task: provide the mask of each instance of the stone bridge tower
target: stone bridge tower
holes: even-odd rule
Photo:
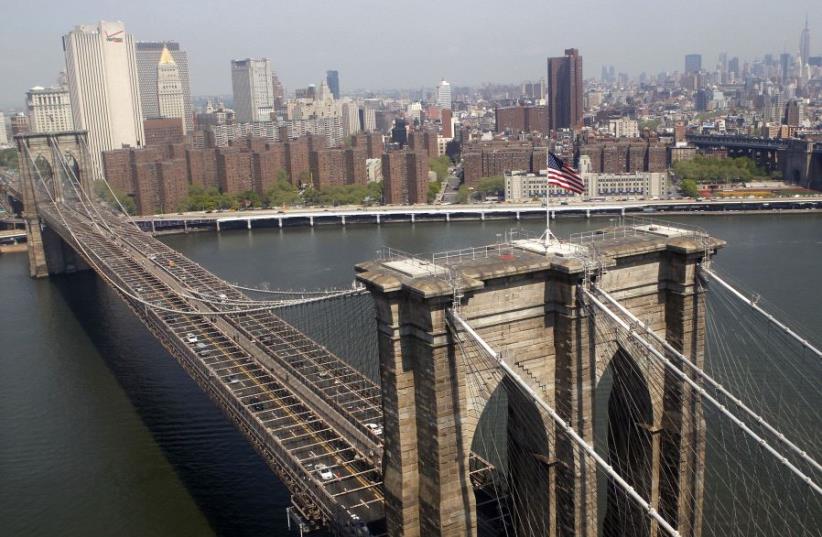
[[[456,263],[463,284],[461,314],[496,350],[501,350],[522,375],[537,380],[547,401],[592,445],[595,440],[594,419],[597,388],[607,369],[623,388],[610,391],[608,449],[612,464],[683,536],[700,537],[705,438],[701,404],[696,395],[614,333],[597,329],[596,316],[583,306],[578,288],[586,274],[580,259],[539,254],[515,248],[508,253]],[[430,276],[418,263],[373,261],[357,265],[358,279],[368,287],[376,302],[385,426],[384,486],[387,525],[389,536],[473,536],[477,534],[476,502],[469,474],[471,443],[477,427],[467,392],[468,377],[477,373],[467,370],[446,325],[446,313],[455,296],[445,278]],[[509,461],[509,482],[522,493],[512,495],[513,522],[523,533],[548,536],[595,537],[603,524],[611,535],[656,536],[661,532],[639,510],[614,509],[612,484],[598,479],[596,469],[534,408],[529,411],[541,423],[542,433],[523,421],[523,412],[510,412],[514,390],[509,391],[507,439],[530,455]],[[606,267],[597,284],[617,298],[655,332],[697,363],[702,363],[705,321],[702,295],[695,269],[705,255],[723,244],[711,238],[690,236],[669,228],[669,235],[646,233],[596,244]],[[626,390],[640,394],[634,407],[625,404]],[[629,442],[634,448],[630,456],[624,452]]]
[[[40,278],[50,275],[86,269],[86,265],[73,249],[65,245],[60,237],[42,224],[38,214],[37,205],[50,199],[46,192],[46,188],[54,199],[62,201],[73,194],[67,175],[70,171],[78,177],[86,192],[91,192],[90,184],[93,176],[87,153],[87,131],[22,134],[16,136],[21,181],[19,186],[23,199],[23,218],[26,224],[30,273],[31,277]]]

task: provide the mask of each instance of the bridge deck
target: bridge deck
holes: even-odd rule
[[[249,349],[224,321],[199,314],[203,306],[171,286],[167,280],[170,273],[191,292],[219,292],[240,299],[243,295],[194,263],[171,251],[162,244],[112,217],[96,223],[78,211],[46,204],[41,207],[41,216],[104,277],[115,282],[131,294],[157,307],[149,307],[134,298],[124,297],[135,312],[238,424],[294,495],[295,505],[306,518],[320,524],[327,520],[372,521],[384,517],[380,469],[316,408],[306,397],[293,388],[294,382],[283,382],[284,369],[298,376],[324,394],[340,393],[339,408],[347,412],[345,417],[375,436],[360,417],[382,424],[378,398],[379,389],[335,356],[271,314],[229,316],[238,327],[255,337],[258,347]],[[279,369],[263,362],[260,352],[274,359]],[[343,374],[355,381],[334,384],[334,378]],[[321,476],[322,465],[332,472],[331,478]],[[164,272],[157,269],[163,262],[174,261]],[[266,341],[264,331],[274,328],[271,340]],[[156,265],[146,261],[156,255]]]

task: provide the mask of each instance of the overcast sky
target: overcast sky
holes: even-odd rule
[[[318,0],[285,2],[274,0],[129,0],[3,0],[0,24],[0,107],[22,107],[26,88],[54,83],[57,72],[65,67],[60,37],[77,24],[120,19],[137,40],[177,40],[188,53],[193,95],[226,94],[231,91],[229,59],[266,56],[288,89],[319,82],[328,68],[339,69],[342,89],[432,87],[442,76],[457,85],[490,82],[518,82],[545,76],[545,57],[562,54],[565,48],[577,47],[584,58],[585,77],[598,76],[603,63],[633,75],[683,69],[683,55],[693,52],[703,53],[703,66],[714,66],[721,50],[745,59],[785,50],[796,52],[806,12],[810,18],[812,54],[822,54],[822,8],[819,0],[692,0],[676,2],[628,0],[577,0],[572,2],[504,0],[424,0],[399,2],[387,0]]]

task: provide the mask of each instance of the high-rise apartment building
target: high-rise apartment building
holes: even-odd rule
[[[193,120],[190,84],[187,55],[186,51],[181,50],[179,43],[172,41],[157,41],[155,42],[136,42],[135,47],[139,82],[140,100],[144,119],[164,117],[182,117],[185,132],[193,132]],[[161,58],[167,53],[176,68],[176,72],[179,82],[183,107],[183,113],[178,116],[170,116],[162,114],[160,108],[160,97],[159,82]],[[172,67],[164,67],[164,74],[169,78]],[[166,102],[171,101],[177,104],[177,98],[166,97]],[[164,65],[169,66],[168,56]]]
[[[805,21],[805,25],[800,35],[799,50],[800,54],[800,58],[802,62],[803,67],[808,64],[808,60],[810,56],[810,31],[809,31],[807,15],[806,16]]]
[[[437,86],[437,106],[442,109],[446,109],[450,110],[452,107],[452,93],[451,86],[444,78]]]
[[[566,49],[564,57],[553,57],[547,59],[547,74],[546,103],[548,107],[548,129],[555,130],[564,128],[575,129],[582,127],[583,117],[583,73],[582,59],[577,49]]]
[[[234,96],[234,106],[237,122],[244,123],[267,121],[271,121],[271,114],[274,110],[274,100],[272,80],[272,74],[270,62],[267,58],[255,59],[248,58],[240,60],[231,60],[233,96]]]
[[[101,151],[127,146],[142,146],[144,141],[142,108],[140,102],[134,40],[131,34],[126,33],[124,23],[117,21],[100,21],[97,26],[79,25],[63,37],[67,78],[75,129],[88,131],[88,140],[91,158],[102,170]]]
[[[702,70],[702,58],[701,54],[689,54],[685,56],[685,73],[696,73]]]
[[[51,133],[74,130],[74,125],[68,88],[46,88],[35,86],[26,93],[27,110],[31,131],[38,133]]]
[[[336,70],[328,70],[326,73],[326,81],[328,86],[335,100],[340,98],[340,91],[339,72]]]

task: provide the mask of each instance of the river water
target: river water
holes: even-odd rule
[[[0,534],[14,536],[97,536],[277,535],[286,533],[284,510],[289,496],[249,445],[105,284],[89,273],[36,281],[28,278],[26,256],[0,255]],[[492,242],[512,226],[512,222],[490,221],[363,226],[274,229],[168,236],[164,241],[229,281],[283,288],[311,288],[350,285],[354,263],[374,257],[377,249],[385,244],[405,251],[426,252]],[[700,226],[729,242],[714,264],[745,288],[755,290],[817,337],[822,323],[822,289],[818,283],[822,257],[822,214],[677,217],[671,219]],[[554,225],[558,236],[608,224],[607,219],[560,220]],[[802,401],[820,408],[818,390]],[[538,231],[540,221],[524,222],[523,226]],[[753,353],[749,358],[755,363],[769,359]]]

